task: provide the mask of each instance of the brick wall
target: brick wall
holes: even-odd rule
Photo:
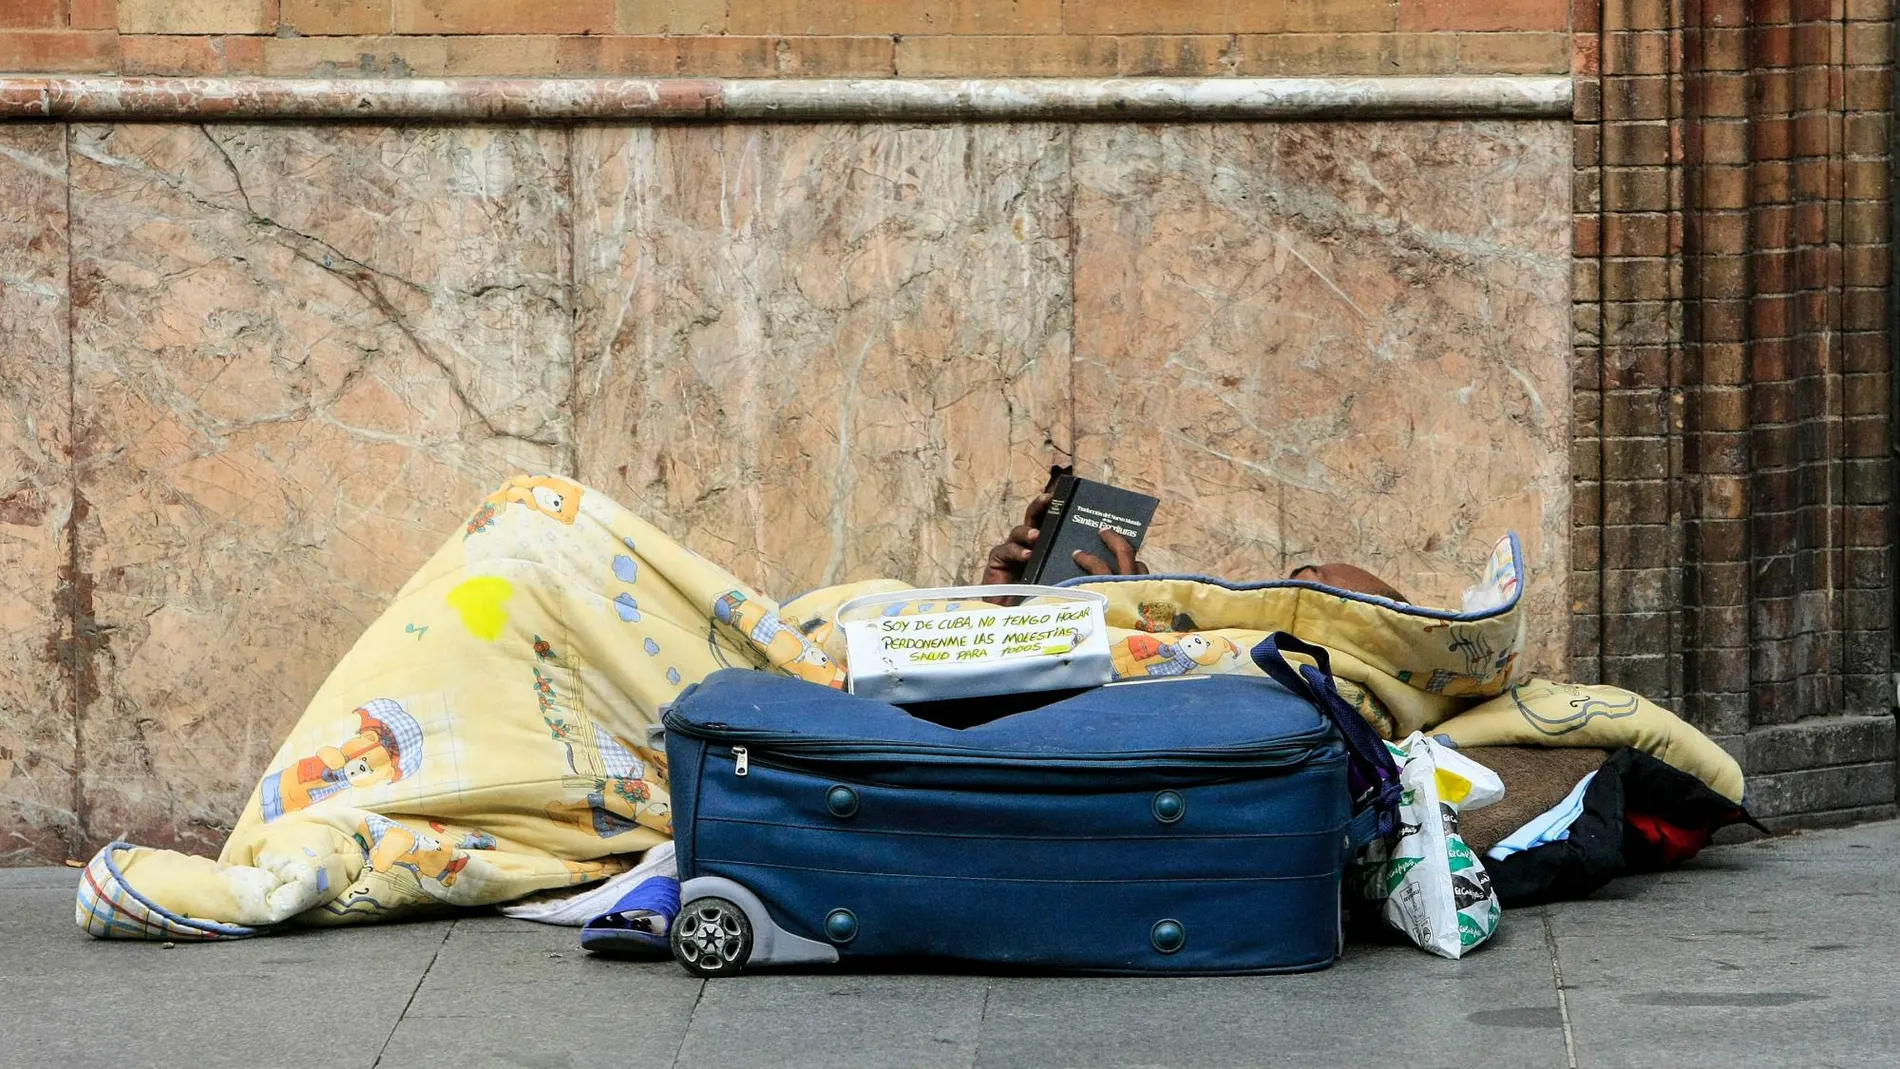
[[[1103,0],[447,0],[0,0],[0,71],[143,74],[392,75],[700,75],[729,77],[1207,75],[1566,73],[1571,69],[1568,0],[1155,0],[1139,4]]]
[[[1888,812],[1893,800],[1891,498],[1888,178],[1893,0],[1592,0],[1577,4],[1576,512],[1574,670],[1659,696],[1742,755],[1758,810],[1767,814]]]

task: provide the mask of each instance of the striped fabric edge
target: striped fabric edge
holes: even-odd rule
[[[165,909],[136,892],[126,881],[115,860],[116,852],[135,848],[133,844],[117,840],[104,846],[83,869],[77,893],[75,915],[76,924],[94,938],[187,941],[205,941],[244,938],[256,935],[259,929],[190,918]]]

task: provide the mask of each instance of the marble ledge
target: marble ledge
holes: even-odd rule
[[[323,120],[473,122],[916,121],[1186,121],[1338,119],[1569,118],[1572,106],[1571,80],[1566,77],[1479,76],[1318,78],[1125,78],[796,80],[472,78],[428,79],[146,78],[0,76],[0,119],[196,121]]]

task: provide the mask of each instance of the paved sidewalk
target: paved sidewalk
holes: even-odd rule
[[[91,941],[71,924],[74,869],[0,870],[0,1067],[115,1066],[371,1067],[586,1066],[1138,1066],[1565,1067],[1895,1066],[1900,1060],[1900,822],[1716,848],[1682,871],[1619,882],[1589,902],[1507,913],[1495,943],[1464,962],[1445,962],[1404,947],[1354,947],[1335,969],[1301,976],[1176,980],[992,978],[964,975],[756,974],[702,984],[669,963],[602,962],[579,950],[573,931],[487,917],[179,947]]]

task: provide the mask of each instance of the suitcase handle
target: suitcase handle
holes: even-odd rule
[[[1255,663],[1278,684],[1312,702],[1342,733],[1348,752],[1348,781],[1356,812],[1346,828],[1352,852],[1371,841],[1392,835],[1398,828],[1398,807],[1402,791],[1398,766],[1382,738],[1337,691],[1332,677],[1328,651],[1285,632],[1276,632],[1261,640],[1250,652]],[[1287,657],[1288,652],[1311,658],[1317,666],[1296,663]]]

